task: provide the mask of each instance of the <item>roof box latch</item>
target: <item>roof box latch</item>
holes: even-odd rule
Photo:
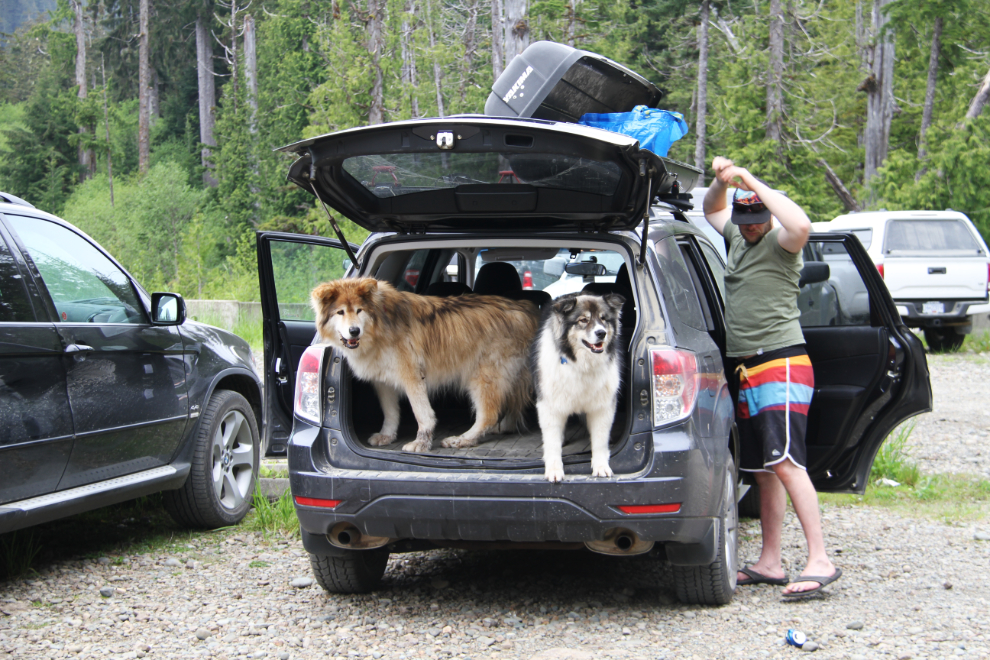
[[[443,150],[449,150],[454,148],[454,134],[449,131],[439,131],[436,136],[436,143],[438,147]]]

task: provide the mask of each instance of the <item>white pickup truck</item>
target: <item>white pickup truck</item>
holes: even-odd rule
[[[883,277],[906,326],[922,329],[930,350],[937,352],[959,348],[966,334],[972,332],[974,316],[990,314],[987,285],[990,278],[990,257],[985,242],[965,214],[953,211],[882,211],[841,215],[830,222],[814,223],[814,231],[852,233],[858,237]]]

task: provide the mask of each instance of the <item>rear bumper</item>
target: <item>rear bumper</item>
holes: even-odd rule
[[[337,523],[351,523],[365,535],[400,540],[539,543],[554,542],[570,543],[602,540],[610,530],[621,528],[634,532],[639,539],[666,544],[669,556],[679,563],[708,563],[714,547],[724,480],[714,466],[728,466],[728,450],[713,456],[716,447],[698,446],[682,428],[655,433],[656,445],[670,450],[654,454],[640,472],[604,479],[568,474],[566,482],[554,484],[545,480],[542,468],[529,470],[451,469],[341,470],[311,459],[324,439],[324,430],[304,427],[297,421],[289,446],[290,485],[294,496],[340,501],[335,508],[295,505],[304,538],[324,537]],[[681,503],[679,512],[664,514],[625,514],[617,508],[621,505]]]
[[[935,302],[942,302],[946,312],[939,314],[926,314],[922,312],[924,301],[909,301],[900,300],[894,302],[905,324],[909,327],[967,326],[972,324],[972,315],[990,312],[990,304],[985,300],[940,300]]]

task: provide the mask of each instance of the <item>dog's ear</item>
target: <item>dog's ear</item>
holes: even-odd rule
[[[358,283],[356,287],[356,294],[363,299],[368,299],[378,291],[378,281],[374,278],[362,278]]]
[[[619,314],[626,299],[621,295],[617,293],[608,293],[603,298],[606,304],[613,313]]]
[[[314,310],[318,313],[323,309],[331,306],[339,295],[339,287],[337,281],[332,281],[323,283],[314,288],[311,294],[311,299]]]
[[[564,297],[556,301],[553,306],[554,312],[564,315],[567,315],[575,309],[577,302],[576,297],[572,297]]]

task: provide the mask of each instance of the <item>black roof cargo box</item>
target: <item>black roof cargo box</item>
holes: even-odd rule
[[[484,114],[490,116],[522,117],[558,121],[575,122],[586,113],[625,112],[640,104],[656,108],[663,94],[655,85],[629,69],[601,55],[554,42],[540,41],[532,44],[512,60],[492,86],[493,92],[486,101]]]

